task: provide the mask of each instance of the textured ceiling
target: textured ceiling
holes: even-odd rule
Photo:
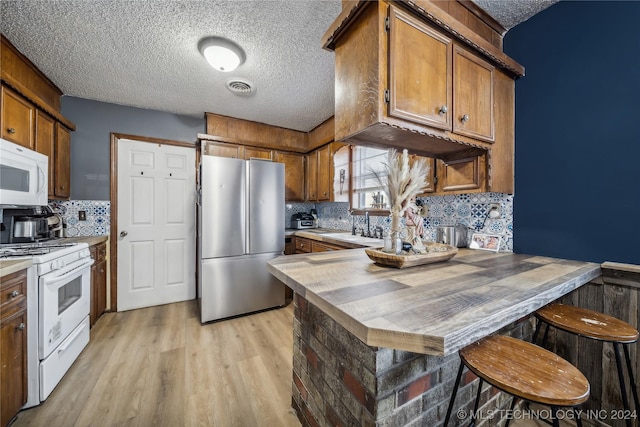
[[[209,112],[305,131],[310,130],[334,114],[334,54],[321,49],[320,38],[341,11],[341,0],[234,1],[104,0],[0,0],[0,31],[67,95],[118,104],[200,117]],[[221,73],[212,69],[198,51],[197,44],[201,38],[212,35],[223,36],[236,42],[246,51],[247,61],[232,73]],[[550,5],[553,0],[476,0],[477,4],[486,10],[508,29]],[[226,82],[232,78],[247,80],[253,84],[256,93],[249,97],[236,95],[225,88]]]

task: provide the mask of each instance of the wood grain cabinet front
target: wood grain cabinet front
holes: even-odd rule
[[[106,310],[107,276],[106,243],[103,242],[90,247],[91,256],[95,261],[91,268],[91,291],[90,314],[90,325],[93,326]]]
[[[389,52],[389,115],[403,119],[489,142],[494,142],[493,66],[472,53],[453,43],[452,39],[437,31],[416,17],[396,7],[390,6]]]
[[[17,93],[5,86],[2,86],[1,93],[1,104],[2,108],[1,121],[1,134],[2,138],[30,149],[34,149],[35,142],[34,139],[34,128],[35,114],[36,110],[33,104]]]
[[[0,425],[5,427],[27,401],[27,316],[26,301],[27,279],[26,269],[3,277],[0,281],[0,290],[2,297],[0,304],[0,368]]]
[[[36,115],[35,130],[35,150],[40,153],[46,155],[48,158],[48,196],[51,198],[55,198],[55,173],[56,169],[55,158],[55,149],[56,137],[55,128],[56,124],[55,120],[45,113],[37,109]]]
[[[285,201],[305,201],[305,176],[304,155],[290,152],[276,152],[274,156],[274,161],[284,163],[285,167]]]

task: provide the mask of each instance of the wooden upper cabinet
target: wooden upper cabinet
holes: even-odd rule
[[[317,150],[305,155],[306,171],[306,197],[308,201],[317,201],[318,197],[318,154]]]
[[[207,141],[204,146],[204,154],[214,156],[234,158],[242,158],[241,151],[241,146],[222,142],[217,142]]]
[[[54,193],[56,198],[68,199],[70,196],[70,131],[65,127],[59,123],[56,123],[55,154],[54,153],[55,163],[55,188]]]
[[[304,155],[290,152],[275,152],[274,161],[284,163],[285,165],[285,200],[290,201],[297,201],[301,202],[305,200],[305,178]]]
[[[34,133],[35,107],[28,101],[20,95],[3,85],[1,91],[2,113],[1,134],[2,138],[30,149],[34,149]]]
[[[318,201],[328,201],[332,200],[332,196],[331,192],[333,185],[332,181],[333,177],[334,168],[332,160],[332,144],[329,144],[317,150],[317,160],[318,164],[317,177],[317,196]]]
[[[51,117],[39,110],[36,113],[35,150],[40,153],[48,156],[48,194],[50,198],[55,197],[55,122]]]
[[[414,161],[420,159],[424,159],[428,167],[427,185],[423,189],[419,196],[431,195],[436,192],[436,184],[437,180],[436,171],[436,160],[432,158],[425,157],[414,155],[412,155],[410,161],[412,165]]]
[[[491,142],[494,141],[494,66],[458,46],[454,46],[454,57],[453,68],[454,72],[453,111],[453,132],[475,138]]]
[[[472,157],[449,161],[438,160],[436,166],[438,179],[436,188],[438,192],[446,193],[479,192],[486,191],[486,156],[474,156]]]
[[[395,117],[443,129],[451,129],[452,81],[452,40],[437,32],[416,18],[397,8],[392,6],[390,10],[389,39],[389,115]]]
[[[272,160],[273,154],[272,150],[268,149],[261,148],[255,147],[250,147],[246,146],[248,147],[243,147],[243,158],[247,160],[254,158],[255,159],[259,159]]]

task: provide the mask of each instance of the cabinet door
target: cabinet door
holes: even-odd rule
[[[301,202],[305,200],[305,184],[304,155],[295,153],[276,152],[275,161],[280,162],[285,164],[285,199],[288,201],[299,201]]]
[[[306,197],[308,201],[318,201],[318,151],[313,151],[313,152],[305,156],[306,164]]]
[[[424,159],[428,167],[428,171],[427,184],[419,195],[420,196],[430,195],[435,192],[437,180],[436,163],[435,159],[431,158],[413,155],[411,157],[411,162],[420,159]]]
[[[454,160],[449,161],[437,160],[437,170],[438,182],[437,186],[438,192],[459,192],[476,190],[476,192],[485,190],[485,155]]]
[[[312,243],[310,239],[309,239],[297,237],[295,239],[295,244],[296,254],[304,253],[308,253],[312,251]]]
[[[229,144],[220,142],[207,142],[205,146],[204,154],[214,156],[234,158],[243,158],[240,152],[241,146],[233,144]]]
[[[244,159],[247,160],[254,158],[257,159],[261,159],[272,160],[272,151],[268,149],[259,148],[255,147],[244,147]]]
[[[0,356],[0,425],[5,426],[17,414],[19,410],[27,401],[27,331],[26,326],[27,320],[26,309],[17,314],[0,322]]]
[[[494,67],[483,60],[455,45],[453,68],[454,72],[453,109],[453,132],[486,141],[494,141]]]
[[[451,106],[452,80],[451,75],[452,53],[452,40],[437,32],[422,22],[399,9],[391,6],[390,11],[389,49],[389,116],[443,129],[451,130]]]
[[[48,194],[51,199],[55,196],[55,159],[54,155],[55,151],[55,121],[50,117],[38,109],[36,115],[36,125],[35,150],[38,152],[48,156]]]
[[[34,106],[21,96],[4,86],[1,87],[2,120],[2,130],[1,134],[2,138],[30,149],[34,149],[34,128],[35,110]]]
[[[70,196],[70,134],[69,130],[59,123],[56,123],[55,154],[54,153],[55,164],[54,175],[55,185],[55,189],[54,193],[57,198],[63,198],[68,199]]]
[[[318,163],[317,178],[317,184],[316,188],[318,197],[318,201],[327,201],[331,200],[331,196],[333,168],[331,144],[329,144],[317,150],[317,159]]]

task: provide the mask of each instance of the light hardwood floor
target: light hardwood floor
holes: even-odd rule
[[[277,427],[300,426],[296,416],[290,411],[292,374],[292,328],[293,306],[205,325],[200,324],[195,300],[126,312],[105,314],[91,331],[91,342],[43,405],[20,412],[13,426],[61,427],[82,426],[202,426],[239,427],[262,426]],[[520,420],[512,423],[512,427],[534,427],[546,424]]]

